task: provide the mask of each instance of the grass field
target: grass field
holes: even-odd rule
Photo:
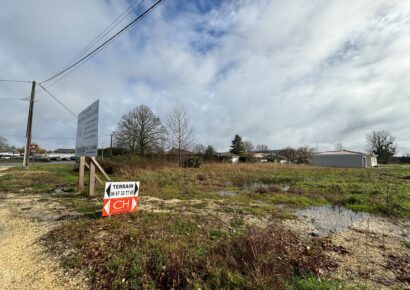
[[[140,209],[137,213],[101,219],[102,187],[98,187],[100,197],[88,199],[85,192],[75,193],[76,173],[71,165],[36,165],[28,172],[15,168],[9,169],[0,179],[0,192],[28,192],[42,194],[44,199],[55,199],[83,214],[83,219],[68,222],[50,233],[47,239],[52,250],[64,256],[63,266],[74,269],[89,269],[93,288],[104,289],[111,287],[117,289],[159,288],[241,289],[348,289],[348,283],[330,277],[337,264],[326,252],[339,250],[326,238],[316,238],[302,239],[283,226],[281,222],[295,218],[291,209],[326,204],[342,205],[356,211],[364,211],[392,218],[406,219],[410,218],[410,167],[397,165],[368,169],[348,169],[318,168],[300,165],[252,164],[206,164],[200,168],[180,168],[172,166],[148,166],[145,162],[132,165],[118,161],[101,162],[115,180],[135,180],[141,182]],[[408,249],[403,242],[403,249]]]

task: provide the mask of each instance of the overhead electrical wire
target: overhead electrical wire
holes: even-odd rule
[[[97,43],[116,27],[118,26],[120,22],[126,18],[132,11],[133,8],[138,4],[139,4],[145,0],[134,0],[123,13],[122,13],[108,26],[98,35],[89,43],[67,63],[64,67],[65,68],[69,66],[73,61],[77,60],[83,55],[90,50],[91,50],[92,46]],[[52,84],[48,85],[51,86]]]
[[[49,91],[41,84],[38,85],[50,96],[56,101],[69,112],[75,117],[77,118],[77,114],[76,114],[72,111],[63,103],[53,94]]]
[[[74,138],[67,138],[55,137],[57,138],[51,137],[36,137],[34,136],[31,138],[36,139],[53,140],[67,140],[76,139]],[[1,136],[4,136],[16,138],[26,138],[26,136],[19,136],[10,134],[6,134],[0,133]]]
[[[75,62],[61,71],[41,82],[40,84],[44,84],[61,75],[71,69],[75,69],[82,65],[84,63],[91,57],[101,50],[118,37],[126,31],[133,25],[143,18],[155,9],[160,3],[164,1],[165,0],[158,0],[152,5],[128,24],[112,36],[97,47]]]
[[[91,41],[78,53],[63,67],[63,69],[68,67],[73,61],[78,60],[78,58],[82,56],[86,53],[91,50],[91,48],[107,35],[110,32],[116,27],[131,13],[133,8],[138,5],[145,0],[135,0],[134,2],[130,4],[126,10],[122,13],[108,26],[97,36]],[[46,85],[44,87],[49,88],[64,78],[71,74],[74,70],[73,70],[65,74],[54,80]],[[42,91],[38,94],[41,95]]]
[[[17,83],[30,83],[33,81],[19,80],[14,80],[4,79],[0,79],[0,82],[4,82]]]

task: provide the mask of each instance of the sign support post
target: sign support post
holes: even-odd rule
[[[85,162],[85,157],[83,156],[82,155],[79,159],[79,174],[78,178],[77,191],[80,192],[84,189],[84,180]]]
[[[89,168],[90,175],[89,176],[89,191],[88,195],[89,197],[93,197],[95,194],[95,174],[95,167],[94,160],[91,159],[90,161]]]

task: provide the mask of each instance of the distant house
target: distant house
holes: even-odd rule
[[[239,163],[240,156],[237,155],[229,152],[225,152],[223,153],[217,153],[216,156],[217,154],[218,161],[223,162],[235,163]]]
[[[75,149],[58,149],[54,151],[46,154],[45,154],[44,158],[46,159],[55,160],[73,160],[71,159],[75,158]]]
[[[313,154],[312,158],[313,164],[317,166],[332,167],[355,167],[360,168],[369,167],[373,167],[377,166],[377,156],[375,155],[352,151],[346,150],[341,150],[339,151],[331,151],[316,153]]]
[[[53,153],[60,154],[75,154],[75,149],[58,149],[53,152]]]
[[[0,150],[0,158],[5,159],[18,158],[20,157],[20,153],[17,150],[9,148],[3,148],[1,149]]]

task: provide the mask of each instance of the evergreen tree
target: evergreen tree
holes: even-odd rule
[[[237,133],[232,141],[232,143],[231,147],[230,152],[237,155],[242,155],[244,152],[245,151],[244,144],[241,137]]]
[[[214,146],[208,145],[205,151],[205,155],[206,155],[210,156],[215,154],[216,152],[214,148],[212,147]]]

